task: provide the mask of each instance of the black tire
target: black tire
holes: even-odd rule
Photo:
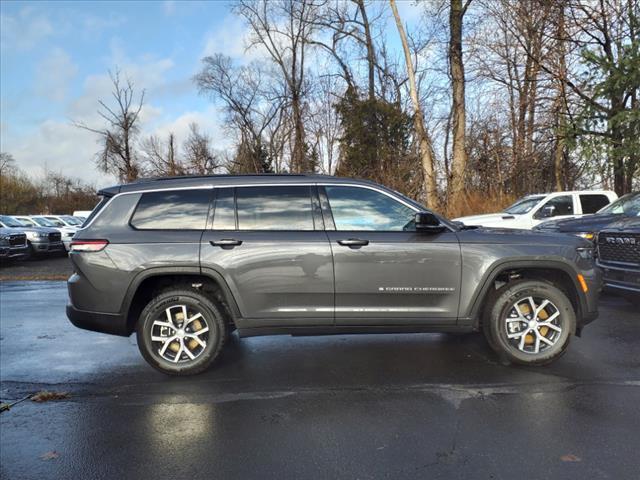
[[[483,329],[486,338],[490,346],[500,357],[504,361],[516,363],[522,365],[531,365],[535,366],[549,364],[564,354],[575,331],[576,325],[575,311],[571,302],[562,291],[549,282],[525,279],[511,282],[491,293],[484,310]],[[534,304],[539,307],[542,300],[547,300],[551,303],[545,309],[545,315],[549,311],[554,313],[559,312],[553,324],[560,328],[562,332],[557,332],[547,327],[546,334],[552,336],[546,340],[553,341],[551,347],[542,341],[537,348],[537,337],[541,330],[537,326],[538,333],[532,331],[530,338],[534,341],[534,346],[530,346],[529,335],[525,335],[523,350],[519,348],[523,334],[516,338],[508,339],[507,323],[515,323],[517,331],[509,333],[513,336],[529,328],[525,322],[513,319],[514,305],[518,302],[523,302],[531,296],[534,300]],[[539,351],[535,352],[536,347]]]
[[[176,288],[161,291],[146,305],[139,318],[136,328],[137,341],[140,352],[144,358],[151,366],[165,374],[180,376],[194,375],[203,372],[212,364],[219,354],[227,337],[226,327],[222,309],[216,302],[200,292],[190,288]],[[164,343],[155,342],[151,340],[153,328],[159,328],[153,324],[164,315],[168,308],[177,308],[182,305],[186,305],[187,309],[201,314],[205,324],[208,328],[205,345],[195,359],[186,359],[176,362],[170,361],[159,353]],[[178,344],[182,345],[187,340],[177,339]],[[187,351],[179,356],[184,358]],[[177,335],[178,329],[172,329]]]

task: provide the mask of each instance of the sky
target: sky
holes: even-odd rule
[[[195,121],[211,136],[217,149],[229,146],[219,108],[208,99],[199,95],[192,79],[199,69],[202,57],[221,52],[241,62],[252,54],[245,51],[246,27],[240,19],[231,13],[231,1],[193,2],[179,1],[109,2],[104,1],[44,2],[1,1],[0,9],[0,150],[12,154],[19,168],[37,178],[47,170],[82,179],[99,187],[115,183],[114,177],[99,172],[93,161],[99,148],[96,135],[73,126],[73,122],[83,122],[89,126],[98,127],[102,125],[98,114],[98,99],[108,99],[111,91],[109,72],[117,67],[140,89],[145,88],[145,106],[141,114],[142,135],[175,133],[177,140],[186,138],[189,124]],[[400,13],[409,23],[417,17],[414,2],[399,2]],[[390,22],[389,35],[395,45],[395,26]]]

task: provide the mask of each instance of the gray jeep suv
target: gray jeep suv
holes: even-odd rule
[[[70,300],[66,313],[73,324],[86,329],[127,336],[135,331],[142,356],[155,368],[169,374],[194,374],[204,370],[216,359],[230,331],[237,330],[239,336],[406,332],[468,332],[482,330],[492,348],[506,361],[530,365],[545,364],[560,356],[583,326],[597,317],[597,299],[602,280],[593,260],[593,244],[578,237],[555,234],[459,227],[398,193],[371,182],[317,175],[281,175],[223,176],[160,178],[108,188],[98,193],[104,198],[72,241],[70,256],[75,270],[68,282]]]

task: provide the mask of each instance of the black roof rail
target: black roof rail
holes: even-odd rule
[[[139,178],[128,183],[143,183],[159,181],[178,180],[185,179],[214,178],[237,177],[250,177],[273,176],[305,177],[313,174],[303,174],[281,173],[262,173],[258,174],[223,174],[201,175],[189,175],[167,176],[149,177]]]

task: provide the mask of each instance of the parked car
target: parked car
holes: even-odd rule
[[[70,255],[75,270],[68,282],[69,299],[67,317],[80,328],[127,336],[135,331],[142,356],[155,368],[169,374],[183,375],[201,372],[217,358],[229,332],[237,328],[240,337],[256,335],[397,332],[468,332],[482,330],[492,348],[505,360],[527,365],[543,365],[561,356],[572,337],[597,316],[597,302],[602,276],[594,264],[592,243],[574,236],[461,227],[398,193],[371,182],[312,175],[190,177],[143,181],[104,189],[99,209],[73,239]]]
[[[10,216],[4,215],[0,215],[0,227],[11,229],[16,229],[26,234],[29,248],[29,255],[55,254],[64,252],[64,247],[61,238],[61,234],[54,229],[42,227],[33,227],[25,225]]]
[[[597,264],[603,270],[604,284],[607,289],[623,294],[636,303],[640,305],[640,217],[626,217],[610,225],[597,235]]]
[[[80,227],[75,226],[71,226],[62,221],[55,218],[51,219],[49,216],[39,215],[32,215],[28,217],[40,226],[46,226],[50,228],[54,228],[59,231],[62,236],[62,240],[64,244],[64,247],[68,252],[71,247],[71,240]]]
[[[24,233],[11,228],[0,228],[0,260],[2,264],[12,261],[25,259],[29,254],[29,247],[27,243],[27,235]]]
[[[461,222],[465,225],[519,229],[530,229],[542,222],[549,219],[572,218],[587,214],[591,214],[596,212],[618,198],[614,191],[601,191],[573,191],[528,195],[519,200],[502,212],[489,214],[461,217],[453,220]]]
[[[82,219],[83,222],[89,217],[92,211],[90,210],[79,210],[73,212],[73,216],[77,218]]]
[[[52,222],[43,217],[29,216],[12,216],[22,223],[29,226],[52,228],[60,232],[63,244],[66,251],[69,251],[72,237],[78,229],[76,227],[58,226]]]
[[[594,240],[598,232],[606,228],[613,223],[628,217],[636,217],[640,216],[640,192],[625,194],[617,200],[603,208],[593,215],[588,215],[578,218],[545,221],[533,228],[536,230],[551,232],[557,232],[574,234],[590,240]]]

